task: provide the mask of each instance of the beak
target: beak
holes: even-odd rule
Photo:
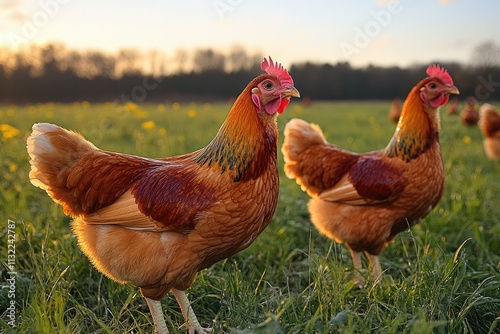
[[[452,94],[458,94],[460,93],[457,87],[453,85],[451,87],[450,85],[446,91],[447,93]]]
[[[298,90],[294,87],[292,85],[292,87],[284,89],[281,93],[282,96],[285,97],[295,97],[300,98],[300,94]]]

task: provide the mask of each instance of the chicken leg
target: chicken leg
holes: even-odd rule
[[[192,308],[185,292],[177,289],[173,289],[171,290],[174,295],[181,309],[181,311],[186,321],[188,328],[189,334],[193,334],[197,333],[202,334],[206,334],[211,333],[211,328],[203,328],[200,324]],[[156,334],[168,334],[169,332],[167,328],[162,309],[160,301],[151,299],[149,298],[145,298],[149,308],[152,316]]]
[[[187,296],[185,292],[177,289],[173,289],[171,290],[174,295],[181,309],[183,315],[187,324],[189,332],[191,334],[197,333],[202,334],[207,334],[212,332],[212,328],[203,328],[200,324],[191,306]]]
[[[355,274],[355,284],[362,288],[365,283],[364,279],[361,274],[362,267],[361,260],[361,253],[353,250],[349,248],[356,273]],[[382,269],[379,260],[378,256],[372,255],[365,251],[365,254],[369,261],[372,271],[372,276],[376,285],[381,279],[382,273]]]
[[[154,300],[149,298],[145,298],[147,303],[150,310],[151,316],[152,316],[156,334],[167,334],[169,333],[164,317],[160,301],[158,300]]]
[[[382,278],[382,270],[378,256],[373,255],[368,253],[369,252],[365,252],[365,254],[369,260],[371,268],[372,268],[372,276],[374,279],[375,283],[379,283],[379,282]]]
[[[355,277],[354,281],[356,285],[360,288],[364,287],[365,282],[363,277],[361,274],[362,267],[361,263],[361,259],[360,257],[361,253],[353,250],[349,247],[348,247],[350,251],[353,263],[353,266],[355,270]]]

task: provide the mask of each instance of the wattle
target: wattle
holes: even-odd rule
[[[286,99],[282,99],[282,101],[278,110],[279,115],[280,114],[283,113],[283,112],[286,108],[290,102],[290,99],[288,98],[284,98]]]
[[[267,113],[271,115],[277,112],[280,114],[285,110],[288,105],[290,101],[289,97],[284,99],[281,97],[266,105],[265,109]]]
[[[430,101],[429,100],[429,105],[430,103],[431,107],[436,108],[442,106],[447,103],[447,102],[449,98],[447,95],[442,94],[438,96]]]
[[[283,99],[280,97],[275,100],[267,104],[265,107],[266,112],[271,115],[277,112],[283,112],[284,108],[280,111]]]
[[[426,95],[423,93],[421,93],[420,96],[421,100],[425,103],[428,103],[432,108],[436,108],[442,106],[447,103],[449,98],[448,95],[444,95],[444,94],[439,95],[433,99],[432,100],[428,100]]]

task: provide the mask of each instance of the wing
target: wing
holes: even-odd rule
[[[193,162],[188,165],[182,165],[171,168],[156,169],[144,177],[133,187],[132,192],[135,198],[140,211],[158,222],[157,227],[164,228],[182,228],[190,229],[194,228],[195,220],[195,216],[202,211],[208,208],[214,202],[217,188],[221,186],[219,182],[208,182],[205,177],[198,177],[199,173],[210,173],[208,167],[201,167]]]
[[[80,157],[81,163],[73,167],[68,173],[66,183],[66,187],[70,190],[70,194],[79,202],[73,204],[73,208],[80,206],[81,212],[85,214],[94,212],[113,203],[123,194],[150,168],[160,163],[153,160],[134,156],[101,151],[91,157],[87,160],[85,156]]]
[[[179,232],[188,231],[194,229],[197,215],[205,210],[215,202],[217,182],[207,182],[206,177],[202,178],[198,177],[202,168],[205,175],[209,170],[196,164],[189,160],[184,160],[152,168],[146,173],[125,193],[116,201],[110,205],[92,214],[85,217],[85,221],[90,224],[113,224],[132,229],[152,231],[175,230]]]
[[[403,174],[403,171],[390,163],[387,158],[379,156],[378,152],[374,153],[361,155],[344,176],[332,187],[322,192],[318,197],[326,201],[339,202],[354,205],[380,204],[393,201],[402,193],[408,183]]]

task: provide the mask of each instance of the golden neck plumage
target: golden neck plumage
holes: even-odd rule
[[[391,140],[386,148],[385,153],[388,157],[392,158],[396,157],[408,162],[417,157],[428,150],[433,143],[439,143],[439,133],[440,127],[439,116],[437,110],[424,105],[420,97],[419,93],[421,85],[418,85],[413,88],[404,104],[396,130]]]
[[[195,159],[197,163],[211,167],[215,165],[221,169],[221,173],[230,172],[234,181],[242,181],[259,177],[272,161],[276,161],[277,143],[277,131],[276,116],[263,115],[259,116],[255,106],[251,99],[251,89],[256,86],[254,79],[239,96],[223,124],[215,137],[204,149],[200,150]]]

